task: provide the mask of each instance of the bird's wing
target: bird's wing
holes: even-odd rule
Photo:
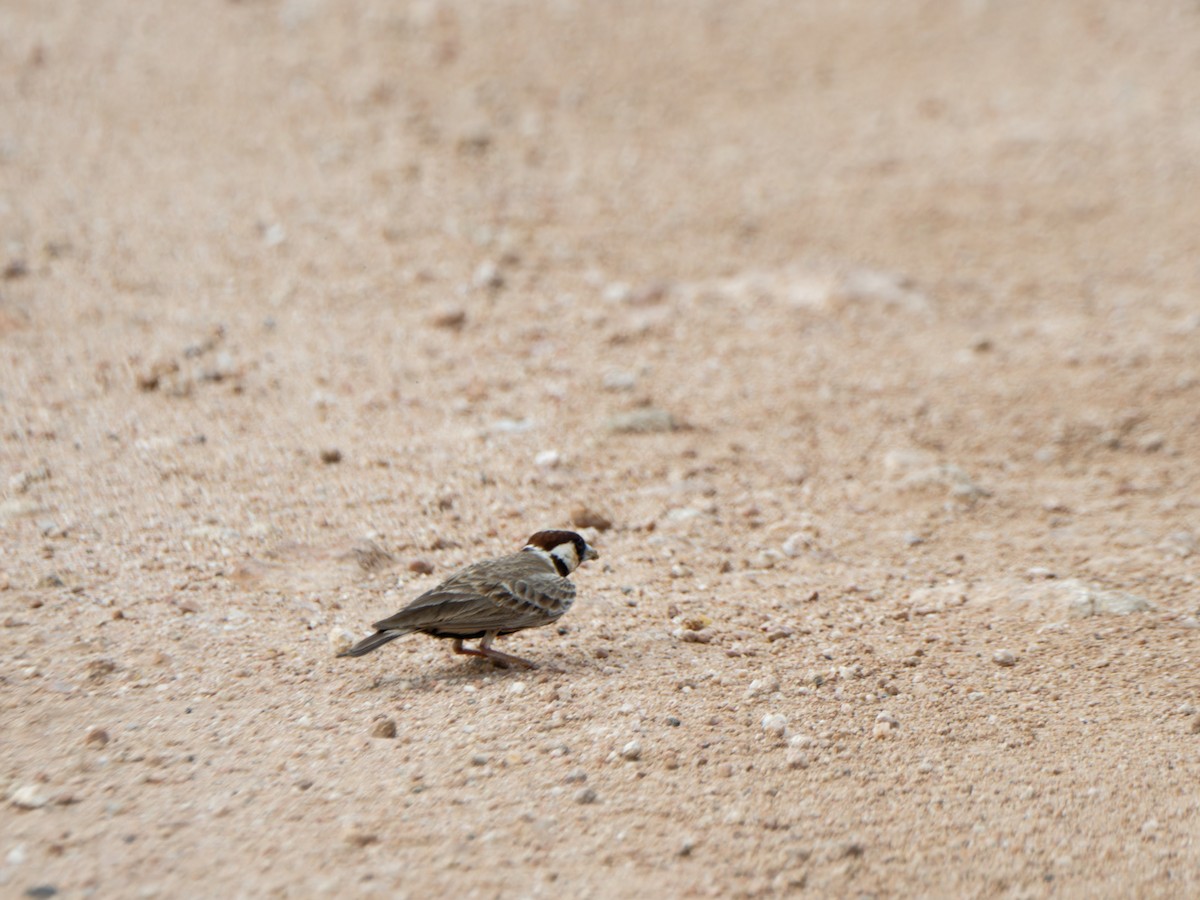
[[[408,607],[374,625],[380,631],[395,629],[421,630],[434,628],[467,631],[513,630],[545,624],[556,619],[569,609],[576,595],[575,585],[553,573],[535,573],[494,580],[495,570],[487,577],[468,577],[475,573],[466,570],[414,600]]]

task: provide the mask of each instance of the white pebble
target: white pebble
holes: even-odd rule
[[[10,793],[9,799],[14,806],[24,809],[36,809],[46,806],[49,802],[49,798],[39,790],[38,786],[34,784],[29,784],[18,787]]]
[[[992,659],[994,663],[1002,667],[1010,667],[1015,665],[1016,661],[1015,655],[1010,651],[1001,649],[994,652]]]
[[[639,741],[633,740],[626,744],[622,749],[620,753],[622,758],[631,761],[639,759],[642,753],[642,748]]]
[[[340,627],[333,627],[329,633],[328,639],[331,650],[335,655],[345,652],[355,643],[355,637],[348,629]]]
[[[775,713],[771,713],[764,715],[761,721],[762,730],[766,733],[780,737],[786,736],[788,720],[783,714]]]
[[[766,679],[756,679],[751,682],[745,693],[745,697],[749,699],[771,694],[780,690],[780,682],[778,678],[773,677]]]
[[[516,681],[509,686],[508,691],[511,694],[518,695],[523,694],[526,690],[526,684],[521,681]]]
[[[558,451],[552,449],[548,449],[537,454],[534,461],[537,466],[543,468],[555,468],[561,463],[561,456]]]

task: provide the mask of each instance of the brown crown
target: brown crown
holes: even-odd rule
[[[583,559],[587,545],[585,540],[578,534],[570,531],[560,530],[549,530],[537,532],[526,541],[526,546],[534,546],[550,552],[554,547],[567,543],[573,543],[579,559]]]

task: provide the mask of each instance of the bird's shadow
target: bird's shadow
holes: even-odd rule
[[[577,676],[594,667],[591,660],[585,659],[568,662],[557,660],[540,663],[536,669],[503,668],[483,659],[464,657],[460,660],[452,660],[412,675],[393,673],[379,676],[371,683],[355,689],[351,693],[360,693],[398,687],[398,693],[408,695],[470,685],[478,686],[529,681],[537,684],[552,683],[567,675]]]

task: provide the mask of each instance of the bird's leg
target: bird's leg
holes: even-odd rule
[[[464,646],[462,638],[455,638],[452,642],[452,650],[457,654],[481,657],[485,657],[487,655],[478,650]]]
[[[501,652],[495,649],[491,645],[496,636],[496,632],[488,632],[483,637],[475,654],[486,658],[502,668],[519,668],[534,669],[538,668],[537,664],[523,658]]]

